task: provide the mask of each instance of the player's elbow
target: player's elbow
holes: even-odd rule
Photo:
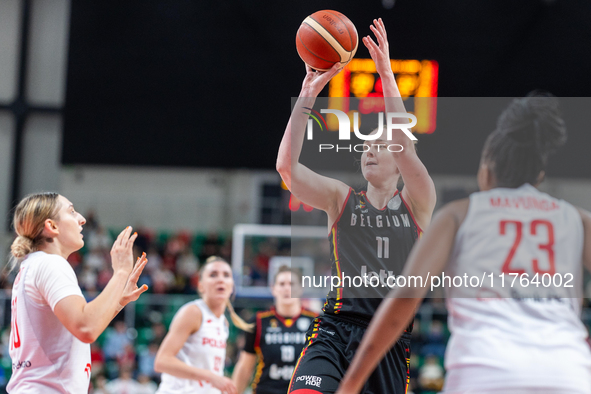
[[[79,340],[84,343],[90,344],[96,341],[101,334],[95,330],[91,327],[86,326],[82,326],[76,328],[72,334]]]
[[[154,363],[154,371],[158,373],[162,373],[165,372],[165,366],[166,362],[165,361],[161,355],[157,355],[155,358]]]
[[[291,163],[283,158],[282,156],[278,156],[276,163],[276,170],[283,178],[284,174],[289,174],[290,172],[291,167]]]
[[[277,162],[276,168],[286,186],[290,191],[291,189],[291,165],[282,163],[281,164],[279,160]]]

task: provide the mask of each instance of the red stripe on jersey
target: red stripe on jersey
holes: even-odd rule
[[[339,221],[346,207],[346,205],[350,197],[352,190],[352,189],[350,186],[349,189],[347,196],[344,201],[341,207],[341,211],[340,211],[339,215],[333,224],[328,235],[329,237],[332,231],[334,227],[335,228]]]

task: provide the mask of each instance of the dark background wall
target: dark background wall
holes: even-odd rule
[[[373,18],[382,17],[388,30],[392,59],[428,59],[439,61],[439,97],[502,97],[521,96],[536,88],[546,89],[561,97],[580,97],[588,95],[591,82],[588,66],[591,62],[591,23],[591,4],[583,1],[567,0],[546,1],[534,0],[397,0],[392,9],[385,9],[381,1],[248,1],[130,0],[131,1],[72,2],[62,163],[74,163],[225,167],[274,168],[276,152],[290,112],[290,98],[298,95],[305,69],[295,50],[295,34],[302,20],[319,9],[335,9],[345,14],[356,24],[360,37],[370,34],[369,26]],[[460,121],[454,113],[447,121],[443,111],[448,105],[444,100],[439,106],[438,128],[433,135],[421,137],[420,156],[433,173],[474,174],[483,141],[494,126],[496,114],[509,100],[502,101],[481,115],[472,113],[472,120]],[[591,177],[591,166],[585,169],[586,146],[591,146],[591,139],[577,108],[565,110],[572,117],[571,138],[562,156],[556,156],[550,175]],[[364,46],[360,45],[356,57],[370,57]],[[576,101],[585,113],[586,101]]]

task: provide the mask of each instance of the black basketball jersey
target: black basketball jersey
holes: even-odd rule
[[[314,312],[302,308],[300,315],[292,318],[285,318],[277,314],[273,306],[270,310],[256,313],[254,333],[246,333],[246,338],[244,351],[257,355],[257,362],[256,371],[252,386],[252,394],[286,394],[295,365],[306,342],[306,332],[316,316]]]
[[[369,322],[382,300],[389,292],[396,276],[400,274],[414,243],[422,231],[416,223],[411,211],[401,194],[397,191],[382,210],[370,205],[365,192],[356,192],[350,189],[340,216],[334,224],[329,235],[329,240],[331,251],[332,275],[344,279],[340,287],[328,292],[324,313],[363,322]]]

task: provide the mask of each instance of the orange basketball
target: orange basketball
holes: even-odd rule
[[[336,62],[340,62],[344,66],[352,59],[356,52],[358,45],[358,35],[355,26],[346,16],[339,12],[331,10],[323,10],[314,13],[305,19],[298,30],[296,38],[296,45],[298,53],[304,62],[314,69],[321,71],[325,71],[331,68]]]

